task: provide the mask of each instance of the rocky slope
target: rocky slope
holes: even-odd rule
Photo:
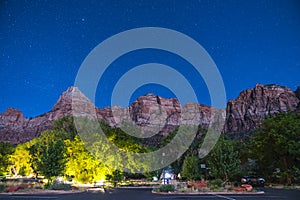
[[[97,108],[75,87],[68,88],[61,96],[51,111],[37,117],[30,119],[25,118],[21,111],[11,108],[0,114],[0,141],[7,141],[15,144],[27,141],[38,136],[45,130],[52,128],[52,122],[55,120],[65,116],[85,116],[91,118],[97,118],[100,120],[104,120],[111,126],[117,126],[122,127],[127,124],[133,124],[139,127],[142,133],[141,137],[147,137],[157,133],[164,135],[175,129],[176,126],[183,124],[195,125],[207,128],[211,121],[216,115],[216,113],[221,113],[220,117],[226,119],[224,127],[219,127],[224,133],[241,132],[245,132],[253,130],[261,120],[270,114],[290,110],[294,111],[300,104],[300,86],[295,93],[289,88],[274,85],[269,85],[265,86],[258,84],[252,89],[248,89],[240,93],[238,97],[228,102],[226,110],[222,111],[203,105],[188,102],[185,106],[181,106],[177,99],[167,99],[151,94],[138,98],[133,104],[126,108],[116,106],[104,108]]]
[[[97,108],[75,87],[70,87],[62,94],[57,102],[53,107],[51,111],[37,117],[30,119],[25,119],[21,111],[11,108],[0,115],[0,140],[10,142],[15,144],[29,140],[40,135],[44,130],[51,129],[53,121],[65,116],[84,116],[90,118],[96,118],[100,120],[104,120],[111,126],[123,127],[124,124],[134,124],[141,128],[141,134],[139,136],[144,138],[158,133],[164,135],[173,130],[180,124],[196,124],[204,127],[208,127],[210,120],[211,113],[214,109],[204,105],[200,105],[193,103],[189,103],[182,107],[179,103],[177,99],[167,99],[151,94],[138,98],[133,104],[126,108],[123,108],[116,106],[104,108]]]
[[[268,85],[264,86],[258,83],[253,89],[248,89],[240,93],[236,99],[231,100],[227,103],[226,114],[226,121],[224,129],[224,133],[241,132],[247,132],[253,130],[257,126],[260,121],[268,116],[277,113],[296,110],[299,103],[299,87],[295,93],[289,88],[276,85]]]
[[[88,110],[84,110],[86,108],[90,108],[91,102],[75,87],[70,87],[62,94],[56,104],[54,105],[52,110],[34,118],[26,119],[23,115],[21,111],[11,108],[7,109],[4,113],[0,114],[0,141],[7,141],[15,144],[28,141],[35,137],[39,136],[43,131],[47,130],[52,128],[53,121],[65,116],[72,116],[72,97],[77,97],[79,98],[74,98],[75,101],[82,102],[81,106],[82,110],[88,112]],[[87,104],[90,106],[82,106]]]

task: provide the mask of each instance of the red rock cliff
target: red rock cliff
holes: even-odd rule
[[[53,121],[62,117],[75,115],[71,109],[76,110],[76,116],[86,116],[90,118],[96,117],[100,120],[104,120],[111,126],[122,126],[123,123],[133,123],[141,128],[141,131],[158,133],[162,135],[166,135],[176,127],[181,124],[186,124],[200,126],[206,129],[211,121],[211,117],[214,117],[217,110],[201,104],[191,103],[181,106],[177,99],[172,98],[167,99],[151,94],[138,98],[133,104],[126,108],[116,106],[104,108],[97,108],[75,87],[70,87],[62,94],[52,110],[32,119],[26,119],[23,115],[21,111],[11,108],[0,114],[0,141],[10,142],[15,144],[31,140],[33,138],[38,136],[44,131],[52,128]],[[245,132],[253,130],[262,119],[271,114],[288,111],[288,110],[295,111],[299,105],[300,86],[295,93],[290,88],[274,85],[269,85],[265,86],[258,84],[252,89],[248,89],[240,93],[238,97],[228,102],[226,110],[226,119],[224,110],[221,118],[226,120],[224,127],[219,127],[224,133],[241,132]]]
[[[227,103],[226,114],[226,121],[224,129],[224,133],[235,132],[245,132],[253,130],[258,124],[261,120],[270,115],[277,113],[296,110],[299,100],[294,92],[289,88],[281,86],[275,85],[268,85],[264,86],[258,83],[253,89],[249,89],[242,91],[236,99],[231,100]]]

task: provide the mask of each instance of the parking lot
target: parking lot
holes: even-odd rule
[[[91,200],[139,200],[151,200],[155,199],[160,200],[172,199],[181,200],[185,200],[189,199],[196,200],[220,200],[224,199],[231,200],[280,200],[278,199],[287,200],[298,200],[300,195],[300,190],[288,190],[276,189],[264,188],[265,192],[264,194],[230,194],[226,195],[208,194],[194,195],[182,194],[178,195],[172,194],[152,194],[150,189],[140,189],[136,188],[132,189],[119,188],[115,189],[108,190],[104,193],[96,193],[86,192],[75,194],[59,194],[31,195],[13,195],[1,194],[0,199],[3,200],[7,199],[8,200],[14,199],[19,200],[19,199],[26,200],[50,200],[54,199],[61,200],[80,200],[84,199]]]

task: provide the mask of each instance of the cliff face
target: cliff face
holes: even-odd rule
[[[72,97],[79,97],[77,98],[73,98],[73,100],[81,102],[81,108],[83,112],[87,112],[90,110],[84,110],[91,107],[91,102],[75,87],[70,87],[62,94],[57,102],[54,106],[52,110],[34,118],[29,119],[25,119],[21,111],[11,108],[7,109],[4,113],[0,114],[0,141],[4,141],[9,142],[15,144],[28,141],[35,137],[38,137],[43,131],[51,129],[53,126],[53,121],[63,117],[72,115]],[[85,105],[89,103],[89,106],[85,106]]]
[[[277,113],[296,110],[299,100],[294,92],[290,88],[274,85],[269,85],[265,86],[258,84],[252,89],[248,89],[240,93],[236,99],[231,100],[227,103],[226,114],[226,121],[224,129],[224,133],[239,132],[247,132],[253,130],[257,126],[260,121],[268,116]]]
[[[152,94],[147,94],[147,95],[140,97],[135,101],[130,106],[126,108],[122,108],[117,106],[110,107],[102,109],[97,109],[97,115],[98,119],[104,120],[109,123],[110,126],[114,126],[121,127],[126,123],[133,124],[137,125],[143,132],[147,132],[152,135],[155,133],[159,133],[165,135],[172,131],[181,124],[199,125],[206,128],[208,127],[210,121],[211,113],[214,109],[210,107],[203,105],[192,103],[187,103],[183,108],[180,104],[177,99],[172,98],[168,99],[163,98]]]
[[[34,137],[39,136],[39,133],[43,132],[43,131],[51,128],[52,127],[52,123],[50,116],[49,118],[50,113],[31,119],[25,119],[21,111],[12,108],[8,108],[4,113],[0,114],[0,135],[1,141],[7,141],[13,143],[13,144],[22,142],[27,141],[33,138]]]
[[[121,127],[125,124],[136,124],[142,131],[142,133],[154,135],[154,134],[159,133],[164,136],[181,124],[193,124],[200,125],[204,127],[208,127],[210,120],[211,113],[213,109],[204,105],[189,103],[182,107],[177,99],[167,99],[151,94],[138,98],[133,104],[126,108],[115,106],[104,108],[97,108],[75,87],[70,87],[62,94],[57,102],[53,107],[51,111],[37,117],[30,119],[24,118],[22,112],[14,109],[9,109],[0,115],[0,140],[15,144],[28,141],[40,135],[44,131],[52,128],[53,121],[66,116],[83,116],[91,118],[96,118],[100,120],[105,120],[110,126]]]
[[[0,114],[0,141],[7,141],[15,144],[31,140],[33,138],[38,136],[44,131],[52,128],[53,121],[65,116],[86,116],[90,118],[96,117],[100,120],[104,120],[111,126],[116,126],[121,127],[126,123],[137,125],[147,137],[147,133],[158,133],[162,136],[167,134],[181,124],[186,124],[200,126],[206,129],[210,123],[212,118],[220,111],[207,106],[194,103],[188,103],[182,107],[176,98],[167,99],[151,94],[138,98],[133,104],[126,108],[115,106],[104,108],[97,108],[75,87],[70,87],[62,94],[52,110],[32,119],[27,119],[23,116],[22,112],[11,108]],[[294,111],[300,103],[299,99],[300,95],[300,86],[295,93],[289,88],[273,85],[265,86],[257,84],[253,89],[245,90],[235,99],[229,101],[227,105],[226,112],[221,110],[221,118],[226,120],[224,127],[219,127],[224,133],[241,132],[245,132],[253,130],[261,120],[270,114],[272,114],[289,110]],[[72,108],[77,111],[72,113]]]

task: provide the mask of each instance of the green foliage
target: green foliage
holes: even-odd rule
[[[142,153],[148,151],[142,145],[136,142],[134,137],[122,131],[122,129],[118,128],[109,128],[104,130],[106,131],[104,132],[109,141],[113,143],[115,145],[120,149],[124,151],[129,152]]]
[[[179,174],[182,169],[182,167],[184,160],[186,154],[183,155],[179,157],[181,158],[179,158],[172,163],[171,162],[171,166],[175,174]],[[178,131],[178,127],[179,128],[178,126],[175,130],[170,132],[167,136],[163,138],[161,143],[162,143],[163,146],[165,146],[171,142],[176,135]]]
[[[272,117],[266,118],[262,123],[256,130],[251,145],[251,155],[256,161],[259,173],[267,177],[271,178],[275,169],[279,168],[281,172],[280,173],[285,177],[283,181],[289,184],[294,181],[293,176],[296,171],[299,170],[300,162],[300,113],[282,113]]]
[[[7,187],[6,186],[4,183],[0,182],[0,193],[3,192],[5,191],[3,190]]]
[[[0,176],[4,175],[6,174],[8,170],[8,166],[10,165],[10,161],[9,159],[11,155],[14,151],[14,148],[12,144],[3,142],[0,142]]]
[[[182,155],[175,161],[172,163],[171,164],[172,169],[175,174],[179,174],[182,170],[185,158],[190,155],[193,155],[198,156],[198,151],[203,142],[203,138],[204,138],[207,131],[207,130],[204,129],[200,127],[198,127],[198,128],[196,136],[189,146],[187,148],[186,152]],[[173,140],[177,133],[179,129],[179,127],[177,127],[174,131],[170,132],[167,136],[162,139],[162,145],[164,146],[171,142]],[[194,135],[195,128],[192,128],[191,134],[192,132]],[[181,143],[185,143],[182,141],[178,142]]]
[[[41,137],[37,139],[37,142],[29,148],[29,150],[31,157],[31,161],[33,169],[38,173],[40,173],[46,177],[50,182],[55,177],[63,174],[65,167],[65,143],[64,145],[65,132],[57,131],[53,130],[49,130],[42,133]]]
[[[224,137],[225,136],[221,136],[213,149],[209,154],[207,158],[207,162],[210,168],[210,170],[214,177],[218,179],[227,180],[232,179],[235,175],[239,173],[240,169],[240,164],[241,162],[239,158],[239,155],[235,148],[237,143],[233,141]]]
[[[172,131],[168,133],[168,135],[164,137],[163,138],[161,142],[163,146],[164,146],[171,142],[172,140],[176,135],[178,131],[178,128],[180,127],[176,127],[175,130]]]
[[[101,128],[104,134],[99,134],[100,130],[97,130],[84,133],[87,137],[84,138],[88,140],[83,141],[90,147],[89,149],[96,158],[102,161],[106,161],[103,163],[113,169],[126,169],[127,172],[133,173],[138,172],[149,169],[151,164],[149,161],[143,158],[139,157],[136,153],[144,153],[150,150],[147,148],[143,147],[143,145],[135,140],[135,138],[124,132],[118,128],[113,128],[107,127],[105,123],[101,124]],[[89,125],[93,127],[93,124]],[[83,129],[84,131],[88,129]]]
[[[190,155],[185,158],[182,169],[182,176],[188,180],[199,180],[201,177],[200,161],[198,157],[194,155]]]
[[[45,188],[51,190],[71,190],[72,188],[73,187],[69,184],[66,184],[57,180],[54,180],[54,181],[45,185]]]
[[[207,182],[207,186],[211,189],[214,190],[225,186],[223,185],[225,184],[223,180],[221,179],[213,179],[215,180],[211,180]]]
[[[106,180],[107,180],[113,183],[114,185],[114,187],[116,187],[118,182],[122,181],[124,178],[124,173],[118,170],[115,170],[111,173],[113,174],[107,174],[106,176]]]
[[[77,134],[77,131],[74,122],[74,118],[69,116],[66,116],[54,121],[53,124],[53,130],[64,132],[68,133],[67,138],[73,140]]]
[[[162,172],[161,168],[160,170],[157,170],[149,172],[144,173],[144,175],[148,181],[152,181],[153,179],[153,177],[155,177],[159,178],[159,176]]]
[[[68,139],[69,140],[65,140],[66,148],[67,161],[65,174],[70,177],[72,177],[77,181],[83,183],[91,183],[97,181],[102,180],[105,178],[105,174],[107,174],[109,169],[105,166],[98,160],[94,157],[91,154],[85,147],[78,135],[76,135],[73,141]]]
[[[170,184],[164,184],[166,185],[161,185],[155,190],[158,192],[174,192],[175,188],[174,185]]]
[[[32,143],[28,142],[24,143],[22,143],[18,144],[16,148],[14,153],[11,155],[10,160],[11,164],[10,166],[10,170],[15,176],[19,175],[26,176],[33,173],[33,170],[30,163],[31,159],[31,154],[30,156],[29,148],[31,147]]]

